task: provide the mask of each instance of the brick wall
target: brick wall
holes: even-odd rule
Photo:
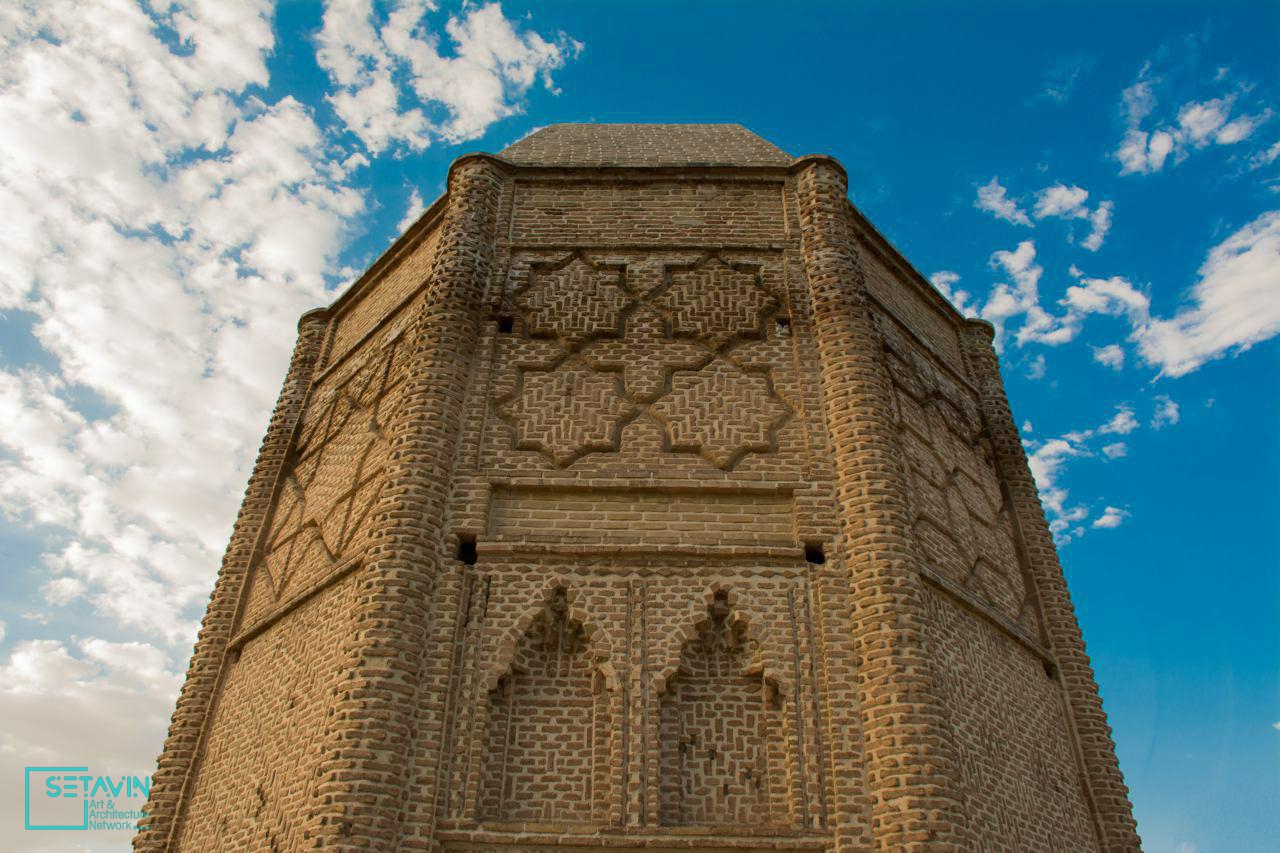
[[[661,164],[665,128],[638,135],[634,151],[610,155],[599,138],[581,148],[584,158],[645,168],[571,169],[580,129],[513,149],[514,164],[477,156],[455,163],[448,197],[337,305],[322,349],[315,334],[282,405],[250,520],[210,612],[222,614],[184,693],[208,698],[174,721],[156,822],[139,849],[584,849],[846,850],[924,848],[1036,850],[1136,848],[1127,801],[1057,565],[1039,532],[994,364],[967,327],[848,205],[838,164],[819,158],[794,162],[742,129],[699,131],[671,148],[683,157],[711,138],[720,159],[742,150],[746,166]]]

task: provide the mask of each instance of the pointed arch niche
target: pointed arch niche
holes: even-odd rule
[[[758,639],[750,635],[746,621],[731,609],[728,591],[715,591],[704,621],[698,622],[696,636],[684,644],[677,670],[667,678],[660,701],[659,816],[663,826],[707,825],[774,826],[786,823],[787,771],[784,700],[778,683],[766,674]]]
[[[591,821],[607,795],[612,713],[608,664],[605,655],[598,655],[582,622],[573,616],[565,588],[552,588],[545,604],[516,643],[510,665],[489,693],[478,819],[494,821]]]

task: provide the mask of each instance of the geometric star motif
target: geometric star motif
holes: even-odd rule
[[[773,392],[766,377],[758,373],[746,373],[726,360],[719,359],[698,371],[677,371],[672,375],[672,390],[649,409],[665,427],[672,450],[698,453],[723,470],[731,470],[748,452],[770,452],[778,429],[788,421],[793,412]]]
[[[650,307],[642,305],[626,318],[623,338],[596,340],[586,345],[582,352],[583,360],[592,367],[601,370],[622,371],[627,393],[638,402],[652,402],[663,392],[668,376],[677,369],[696,369],[711,360],[713,354],[705,347],[686,340],[667,340],[664,319]]]
[[[762,326],[767,314],[777,306],[777,299],[764,287],[758,267],[727,264],[717,256],[709,256],[692,265],[667,267],[669,286],[653,300],[671,311],[673,332],[676,337],[701,339],[717,350],[734,337],[763,337]]]
[[[639,411],[623,395],[619,373],[594,371],[575,358],[570,358],[550,370],[525,370],[520,373],[520,387],[513,399],[503,405],[500,411],[514,425],[517,449],[536,450],[546,454],[561,468],[590,452],[619,450],[622,426]]]
[[[559,264],[548,266],[535,265],[530,271],[531,281],[516,297],[516,302],[526,316],[531,334],[536,337],[556,336],[571,350],[592,337],[617,337],[622,310],[632,301],[622,286],[624,270],[620,267],[594,265],[576,253]]]

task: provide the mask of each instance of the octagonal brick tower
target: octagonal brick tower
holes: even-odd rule
[[[154,781],[141,850],[840,850],[1137,850],[1140,844],[1092,672],[999,374],[990,325],[961,317],[848,202],[844,169],[829,157],[793,158],[738,125],[552,125],[494,155],[466,155],[451,166],[447,192],[333,306],[304,314],[291,364],[226,554]]]

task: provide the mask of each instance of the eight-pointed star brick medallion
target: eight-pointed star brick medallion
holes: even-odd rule
[[[678,337],[695,337],[718,349],[734,337],[762,337],[762,324],[777,303],[777,299],[765,288],[759,266],[731,264],[713,255],[687,266],[672,266],[667,268],[668,286],[654,301],[671,311],[673,334]]]
[[[790,418],[792,411],[773,392],[766,377],[759,373],[747,373],[727,361],[718,360],[698,371],[678,371],[673,374],[671,392],[652,405],[651,410],[665,426],[672,451],[697,452],[722,470],[731,470],[747,453],[771,451],[778,428]]]
[[[652,308],[641,305],[626,318],[624,338],[616,340],[597,340],[582,349],[582,359],[595,369],[622,371],[627,393],[638,402],[652,402],[663,393],[668,375],[678,369],[695,369],[710,361],[713,355],[706,347],[689,340],[672,340],[666,337],[663,318]]]
[[[521,373],[520,386],[514,399],[504,406],[504,412],[514,425],[517,449],[541,451],[563,468],[587,453],[619,450],[621,429],[638,411],[622,394],[620,373],[594,371],[572,357],[549,370],[528,370]]]
[[[576,252],[564,261],[551,265],[535,264],[530,271],[531,282],[515,298],[526,317],[530,333],[535,336],[555,336],[573,350],[585,341],[599,337],[618,337],[621,320],[621,312],[632,301],[624,288],[624,267],[593,264]]]

